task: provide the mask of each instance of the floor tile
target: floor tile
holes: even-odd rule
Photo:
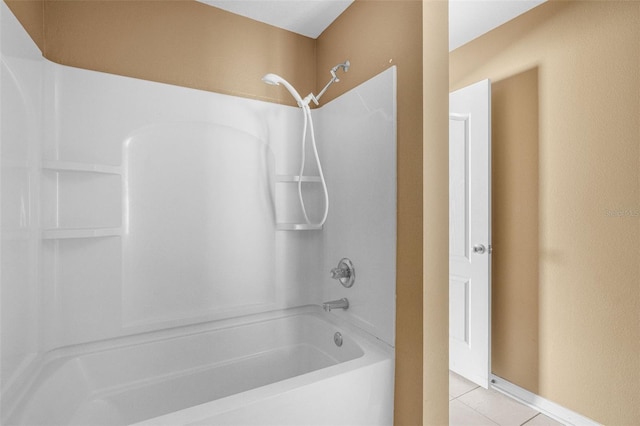
[[[449,392],[450,400],[458,397],[478,387],[478,385],[469,381],[466,379],[450,371],[449,376]]]
[[[457,400],[454,400],[449,402],[449,426],[497,426],[497,424],[481,414]]]
[[[477,388],[459,397],[456,401],[460,401],[468,406],[502,426],[519,426],[537,415],[538,411],[519,403],[512,399],[494,390],[487,390],[483,388]]]
[[[563,423],[558,422],[555,420],[543,414],[539,414],[524,424],[523,426],[563,426]]]

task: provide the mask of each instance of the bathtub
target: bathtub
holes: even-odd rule
[[[124,338],[119,340],[57,350],[52,355],[10,419],[9,424],[122,425],[345,425],[391,425],[393,416],[393,387],[394,355],[391,347],[315,306],[305,306]],[[336,331],[343,337],[341,347],[333,341]]]

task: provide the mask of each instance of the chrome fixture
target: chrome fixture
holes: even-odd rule
[[[352,262],[347,258],[342,258],[337,267],[330,270],[331,278],[339,281],[344,287],[348,288],[352,287],[355,281],[355,270]]]
[[[319,99],[325,92],[332,83],[340,81],[336,73],[339,68],[343,68],[343,72],[347,72],[350,67],[350,61],[346,60],[345,62],[337,65],[333,67],[330,71],[332,78],[319,93],[318,95],[314,95],[311,93],[304,99],[307,103],[311,100],[317,105],[319,105]]]
[[[335,346],[341,347],[343,343],[343,338],[340,332],[336,332],[334,335],[334,343],[337,345]]]
[[[340,309],[347,310],[349,307],[349,302],[347,298],[342,298],[342,299],[325,302],[322,305],[323,309],[328,312],[329,312],[333,309]]]

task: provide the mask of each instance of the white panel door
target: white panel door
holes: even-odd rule
[[[484,387],[488,387],[490,368],[490,256],[491,248],[490,213],[490,80],[484,80],[450,94],[449,179],[450,234],[449,329],[450,369],[468,379]]]

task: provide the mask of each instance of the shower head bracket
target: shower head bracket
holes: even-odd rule
[[[348,71],[350,67],[350,61],[346,60],[345,62],[337,65],[333,67],[330,71],[332,77],[330,81],[326,85],[319,93],[318,95],[313,95],[311,92],[305,99],[313,100],[316,105],[319,105],[319,99],[325,92],[331,84],[335,82],[339,82],[340,80],[337,75],[338,69],[342,68],[344,72]]]

